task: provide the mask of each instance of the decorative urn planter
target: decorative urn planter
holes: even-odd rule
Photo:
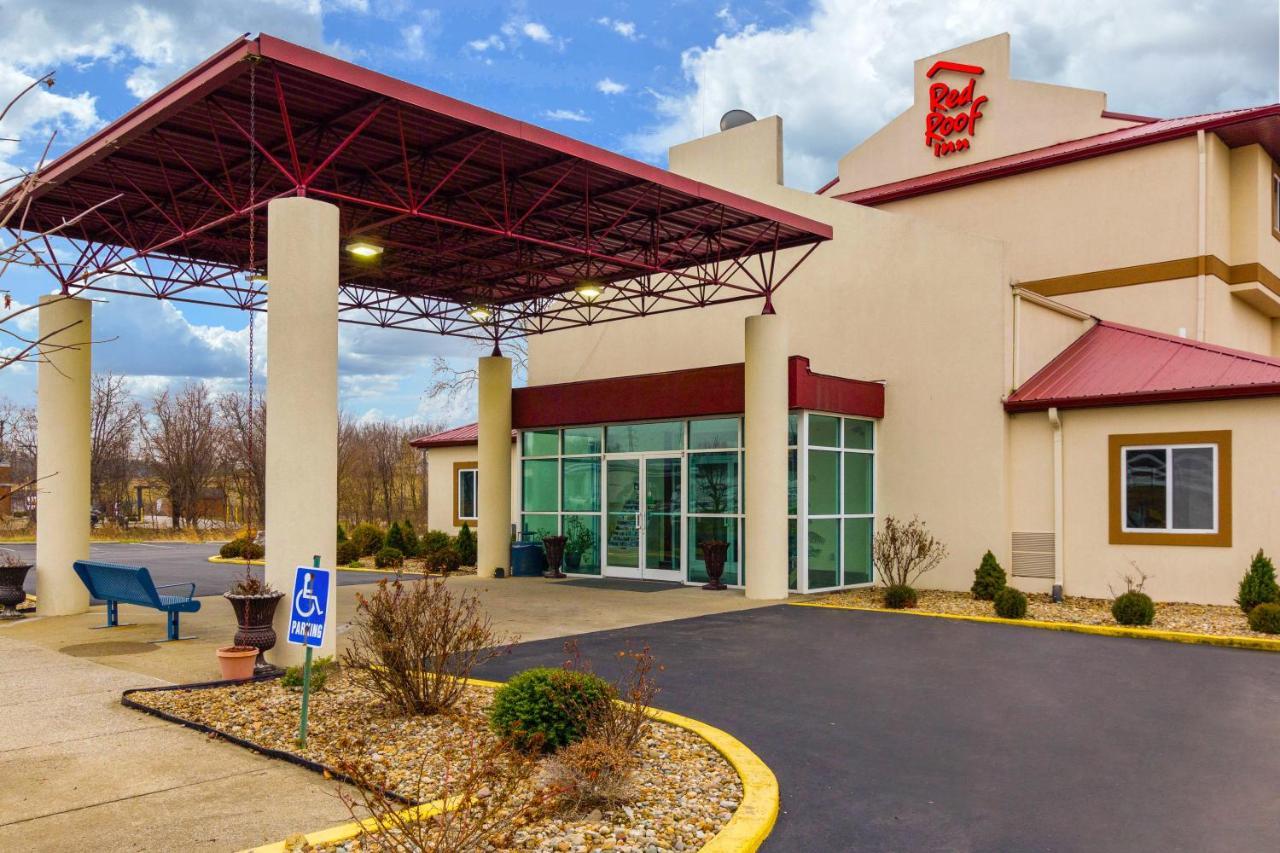
[[[705,590],[724,590],[728,587],[721,582],[727,555],[728,542],[716,539],[706,539],[699,544],[708,576],[710,581],[701,587]]]
[[[25,617],[16,608],[25,601],[26,595],[23,586],[26,575],[33,565],[28,563],[19,563],[15,564],[0,564],[0,619],[19,619]]]
[[[260,653],[256,647],[244,645],[236,645],[217,649],[217,654],[223,680],[247,680],[255,675],[255,661]]]
[[[548,569],[544,572],[544,577],[557,579],[567,577],[561,570],[561,566],[565,552],[566,537],[559,535],[543,536],[542,542],[546,557]]]
[[[279,669],[265,661],[264,654],[276,645],[277,637],[273,627],[274,613],[284,594],[277,590],[267,594],[253,595],[240,595],[229,592],[223,594],[230,603],[236,615],[238,627],[234,640],[236,647],[252,647],[258,651],[253,669],[256,674],[274,673]]]

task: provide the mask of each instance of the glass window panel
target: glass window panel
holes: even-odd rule
[[[798,491],[798,462],[797,451],[791,448],[788,452],[788,515],[797,515]]]
[[[840,570],[839,563],[840,528],[841,523],[840,519],[811,519],[809,523],[808,540],[808,585],[810,590],[839,585]]]
[[[1172,498],[1173,528],[1183,530],[1210,530],[1215,528],[1214,505],[1214,451],[1212,447],[1172,448],[1172,477],[1173,491]]]
[[[853,419],[845,419],[844,424],[844,448],[849,449],[856,449],[871,450],[874,446],[874,426],[872,421]]]
[[[600,553],[600,517],[596,515],[565,515],[563,522],[563,533],[566,538],[564,571],[568,572],[595,575],[601,574]]]
[[[739,570],[741,557],[741,551],[738,532],[739,524],[738,519],[728,518],[689,517],[689,525],[688,581],[705,583],[710,579],[706,572],[701,543],[710,540],[728,541],[724,571],[721,579],[723,583],[734,585],[741,583]]]
[[[597,458],[567,458],[562,461],[562,504],[561,509],[567,512],[598,512],[601,508],[600,493],[601,483],[600,470],[601,460]]]
[[[563,429],[563,454],[568,455],[581,455],[600,454],[602,447],[602,428],[598,427],[581,427]]]
[[[840,513],[839,468],[841,454],[837,451],[809,450],[808,455],[808,515],[834,515]]]
[[[528,541],[540,541],[543,536],[550,535],[556,535],[558,531],[559,516],[554,514],[547,515],[531,514],[524,514],[521,523],[522,539]]]
[[[681,460],[677,458],[651,458],[645,461],[645,569],[677,571],[681,568],[682,518]]]
[[[683,443],[684,424],[680,421],[668,422],[618,425],[606,427],[606,450],[611,453],[630,452],[641,452],[682,449]]]
[[[872,545],[873,519],[844,519],[844,576],[843,583],[847,585],[869,583],[872,579]]]
[[[870,453],[844,453],[844,514],[869,514],[873,512],[873,472],[874,458]]]
[[[1166,448],[1149,449],[1125,449],[1125,468],[1126,510],[1125,526],[1130,529],[1166,529],[1166,491],[1167,475]]]
[[[553,456],[559,454],[559,430],[538,430],[536,431],[525,431],[521,434],[522,442],[522,454],[527,457],[540,456]]]
[[[789,519],[788,527],[789,563],[788,576],[788,589],[792,591],[798,590],[797,582],[798,578],[798,552],[797,547],[798,523],[797,519]]]
[[[820,415],[809,415],[809,446],[840,447],[840,419],[836,417]]]
[[[707,420],[694,420],[689,422],[689,449],[727,449],[739,447],[738,430],[738,418],[720,418]]]
[[[606,462],[607,481],[606,492],[607,513],[605,517],[605,529],[608,566],[638,568],[639,564],[640,459],[626,459],[611,459]]]
[[[710,514],[732,514],[738,512],[738,453],[705,452],[688,454],[689,477],[692,485],[692,498],[689,509],[689,513]]]
[[[798,428],[799,414],[796,412],[790,412],[788,415],[788,446],[796,446],[798,442]]]
[[[477,495],[477,471],[473,469],[463,469],[458,471],[458,499],[457,514],[459,519],[477,519],[476,507]]]
[[[522,463],[523,486],[522,491],[522,509],[527,512],[555,512],[558,508],[558,491],[559,461],[555,459],[527,460]]]

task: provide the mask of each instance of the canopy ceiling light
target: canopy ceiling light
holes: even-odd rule
[[[589,303],[592,302],[602,294],[603,288],[598,282],[587,280],[578,284],[575,288],[575,292],[585,301]]]
[[[493,312],[490,307],[482,305],[473,305],[466,308],[466,313],[474,320],[479,323],[486,323],[492,318]]]
[[[364,259],[371,259],[380,256],[383,252],[383,247],[371,242],[360,240],[347,242],[346,248],[347,252],[356,257]]]

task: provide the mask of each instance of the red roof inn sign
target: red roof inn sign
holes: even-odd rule
[[[964,88],[957,89],[944,82],[934,82],[929,87],[929,110],[926,115],[925,136],[926,147],[931,147],[936,158],[958,151],[968,150],[970,146],[969,137],[975,136],[976,124],[982,116],[981,108],[989,99],[982,95],[975,96],[976,76],[984,74],[984,67],[943,61],[937,61],[925,75],[931,79],[942,70],[971,75]]]

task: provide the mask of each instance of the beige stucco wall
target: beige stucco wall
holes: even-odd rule
[[[1028,299],[1020,299],[1016,306],[1017,340],[1018,351],[1015,371],[1007,390],[1012,390],[1034,374],[1092,326],[1092,321],[1069,315],[1035,303]]]
[[[436,447],[425,451],[427,459],[427,515],[429,528],[455,534],[460,527],[454,525],[454,464],[458,462],[474,462],[478,460],[476,444],[456,447]],[[514,443],[512,449],[512,518],[519,518],[516,513],[518,468]],[[472,522],[468,524],[475,533],[478,523]]]

